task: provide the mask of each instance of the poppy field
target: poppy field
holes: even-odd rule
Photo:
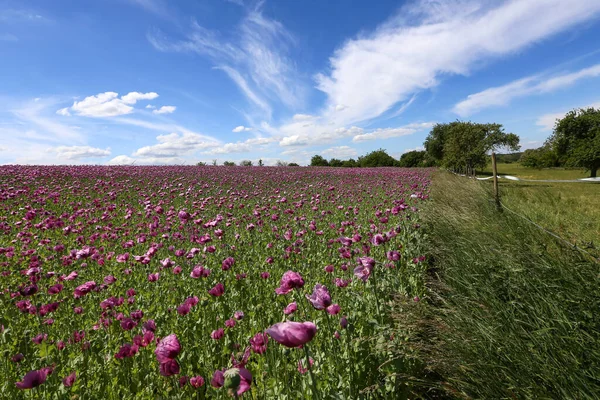
[[[428,199],[429,171],[422,169],[378,168],[208,167],[99,167],[95,166],[59,167],[2,166],[0,176],[0,399],[235,398],[265,399],[402,397],[404,383],[393,375],[402,373],[402,361],[394,363],[375,348],[383,341],[402,347],[403,338],[389,333],[394,296],[417,300],[424,294],[425,244],[420,227],[420,207]],[[387,361],[392,371],[379,367]]]

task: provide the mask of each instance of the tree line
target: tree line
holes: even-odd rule
[[[433,127],[424,142],[424,150],[415,150],[404,153],[397,161],[383,149],[376,150],[356,159],[342,160],[335,158],[327,160],[320,155],[313,155],[310,166],[328,167],[426,167],[439,166],[459,173],[474,174],[477,169],[485,168],[489,160],[489,153],[500,151],[516,151],[520,149],[519,136],[505,132],[502,124],[492,123],[476,123],[469,121],[456,121],[448,123],[439,123]],[[589,108],[572,110],[561,119],[557,120],[552,134],[540,148],[523,151],[518,160],[526,167],[580,167],[590,171],[592,177],[596,177],[600,164],[600,110]]]

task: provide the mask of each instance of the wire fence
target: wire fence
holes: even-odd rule
[[[523,219],[548,234],[557,239],[561,243],[565,244],[570,248],[577,250],[591,258],[595,262],[600,264],[600,258],[571,242],[533,221],[527,217],[511,209],[499,200],[498,203],[502,208],[515,215]],[[548,182],[573,182],[596,183],[600,183],[600,179],[586,180],[538,180],[522,179],[512,176],[504,176],[505,179],[521,181]],[[493,175],[492,177],[480,178],[474,178],[477,180],[486,180],[493,179]],[[470,178],[469,176],[458,174],[451,172],[455,175],[463,177]],[[501,176],[497,177],[501,179]]]

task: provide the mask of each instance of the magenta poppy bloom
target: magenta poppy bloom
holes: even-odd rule
[[[331,315],[337,315],[341,310],[340,306],[337,304],[332,304],[326,308],[327,313]]]
[[[162,364],[174,359],[179,353],[181,349],[181,347],[176,335],[175,334],[171,334],[160,340],[156,348],[155,353],[158,362]]]
[[[225,271],[229,270],[233,265],[235,261],[233,257],[227,257],[222,263],[222,270]]]
[[[148,277],[148,281],[153,282],[159,281],[158,280],[160,275],[158,274],[160,273],[156,273],[152,274],[149,274]]]
[[[288,321],[275,324],[266,330],[266,333],[275,341],[287,347],[298,347],[311,341],[316,334],[317,328],[315,324],[311,322],[292,322]]]
[[[11,358],[11,361],[17,363],[21,362],[24,358],[24,355],[21,353],[19,353],[15,355]]]
[[[302,277],[299,273],[290,270],[285,272],[281,279],[280,283],[280,287],[274,291],[279,295],[283,295],[288,293],[296,288],[302,288],[304,285],[304,281]]]
[[[293,313],[297,310],[297,303],[295,302],[293,302],[289,304],[285,307],[284,312],[285,315],[289,315]]]
[[[218,328],[220,329],[214,330],[212,331],[211,336],[212,339],[217,340],[221,339],[224,335],[224,329],[222,328]]]
[[[151,319],[145,322],[144,322],[142,326],[144,331],[156,332],[156,324],[154,320]]]
[[[236,323],[236,320],[234,319],[228,319],[225,323],[226,327],[231,328],[235,327]]]
[[[165,362],[160,364],[160,374],[166,377],[168,377],[174,375],[179,374],[180,370],[180,367],[176,360],[169,360]]]
[[[266,352],[268,340],[268,337],[266,333],[260,332],[262,333],[257,333],[255,336],[250,339],[250,344],[253,352],[257,354],[263,354]]]
[[[190,378],[189,382],[192,387],[197,388],[203,386],[205,382],[203,377],[201,376],[196,376],[191,378]]]
[[[61,284],[57,284],[48,288],[48,294],[52,295],[60,293],[63,289],[65,287]]]
[[[340,320],[340,325],[342,329],[346,329],[348,325],[348,321],[346,317],[344,315]]]
[[[306,297],[311,303],[316,310],[321,310],[326,308],[332,304],[331,297],[328,290],[325,286],[320,284],[316,284],[313,291],[312,296],[306,295]]]
[[[375,234],[372,239],[372,243],[376,246],[378,246],[384,243],[385,243],[385,237],[381,234]]]
[[[76,380],[76,373],[74,370],[70,375],[66,376],[62,381],[65,387],[71,387],[74,383]]]
[[[79,314],[83,313],[83,308],[81,307],[75,307],[73,310],[75,314]]]
[[[183,316],[188,314],[190,312],[191,308],[191,306],[187,303],[183,303],[177,307],[177,312],[178,314]]]
[[[244,312],[242,311],[237,311],[235,312],[234,313],[234,318],[239,321],[240,319],[241,321],[244,317]]]
[[[221,388],[224,384],[224,376],[223,371],[219,370],[215,371],[212,377],[210,384],[215,388]]]
[[[139,348],[140,347],[136,344],[132,344],[126,343],[125,344],[121,346],[118,352],[113,356],[117,359],[120,359],[132,357],[136,354]]]
[[[131,318],[127,317],[127,318],[122,319],[120,324],[123,330],[128,331],[132,330],[136,325],[137,327],[137,322],[136,322]]]
[[[116,282],[117,279],[113,276],[111,275],[109,275],[104,278],[104,283],[108,285],[113,283]]]
[[[252,375],[247,369],[243,368],[239,368],[240,382],[239,387],[238,385],[237,395],[240,396],[245,392],[249,390],[250,390],[251,385],[252,381]]]
[[[400,253],[397,251],[393,250],[387,252],[386,255],[389,261],[399,261],[401,257]]]
[[[74,292],[74,298],[79,298],[84,296],[96,287],[96,283],[93,281],[89,281],[77,287]]]
[[[21,382],[16,382],[15,385],[20,389],[31,389],[35,387],[39,386],[45,382],[47,378],[47,375],[52,371],[48,368],[43,368],[39,370],[34,370],[27,373],[23,378]]]
[[[217,297],[218,297],[224,294],[224,286],[222,283],[218,283],[218,284],[208,291],[210,295]]]
[[[354,270],[354,275],[358,278],[366,282],[370,276],[374,267],[375,263],[374,259],[367,257],[361,257],[357,259],[359,264]]]

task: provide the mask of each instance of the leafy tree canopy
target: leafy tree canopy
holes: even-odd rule
[[[565,117],[557,121],[552,136],[549,138],[548,143],[556,153],[560,161],[566,166],[579,167],[585,168],[591,171],[591,177],[597,177],[597,171],[600,167],[600,110],[592,108],[573,110],[566,114]]]

